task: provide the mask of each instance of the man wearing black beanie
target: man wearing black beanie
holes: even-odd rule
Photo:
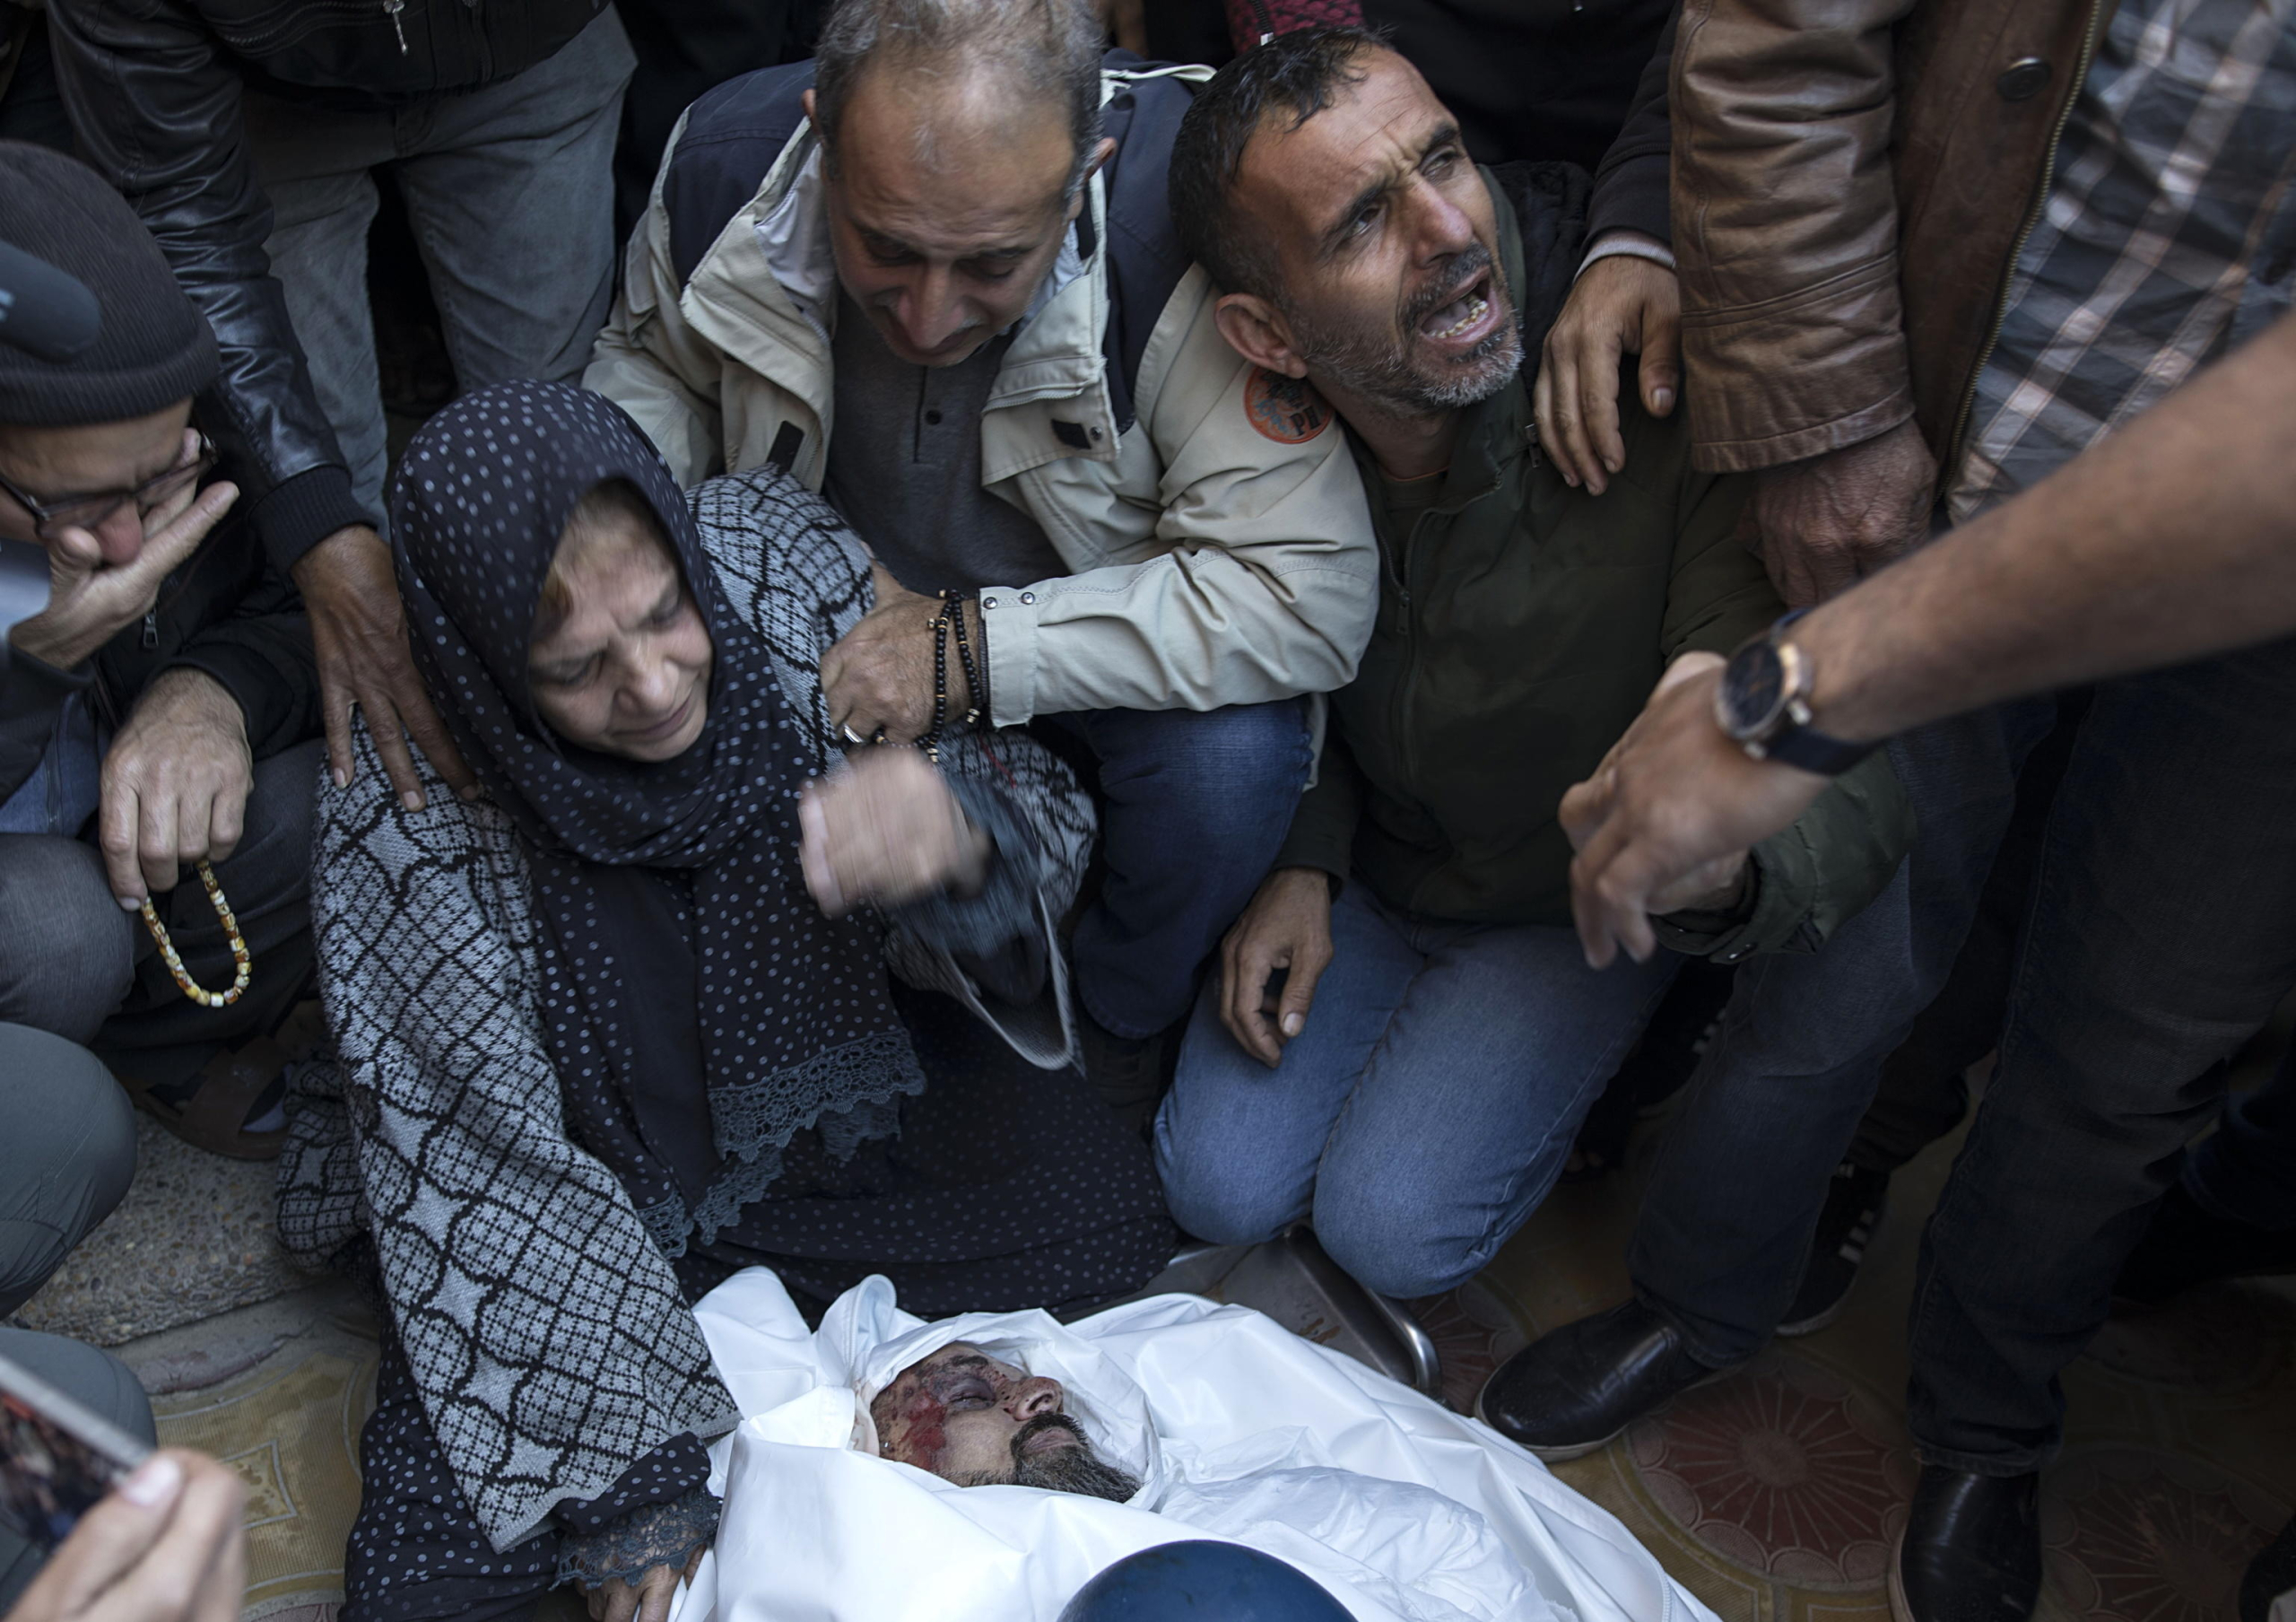
[[[281,1060],[267,1038],[309,979],[308,876],[313,795],[325,751],[309,629],[292,585],[271,562],[250,525],[223,521],[239,496],[231,482],[202,483],[214,459],[193,399],[217,374],[216,342],[132,210],[89,169],[44,148],[0,142],[0,240],[75,278],[94,294],[101,322],[94,339],[63,359],[26,349],[20,306],[0,327],[0,541],[42,546],[50,584],[46,606],[10,628],[0,693],[0,1018],[94,1046],[144,1104],[195,1143],[248,1157],[277,1153],[280,1134],[263,1130]],[[223,1007],[194,1000],[138,912],[148,900],[194,986],[223,994],[238,972],[230,933],[195,868],[210,862],[252,963],[247,990]]]

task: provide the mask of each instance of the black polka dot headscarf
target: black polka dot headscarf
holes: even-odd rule
[[[811,760],[797,721],[783,704],[763,643],[723,602],[687,506],[663,463],[629,416],[603,397],[566,385],[517,381],[469,394],[430,419],[410,444],[390,495],[394,545],[416,661],[461,752],[523,837],[542,924],[542,1016],[576,1136],[618,1173],[657,1236],[677,1232],[717,1171],[770,1156],[820,1117],[918,1086],[916,1059],[886,995],[881,942],[870,923],[824,919],[802,884],[796,806]],[[715,646],[709,715],[698,742],[673,761],[642,763],[585,750],[556,739],[534,708],[526,673],[539,595],[567,520],[587,492],[609,480],[628,480],[660,519]],[[705,1122],[700,1148],[674,1143],[677,1110],[641,1111],[642,1102],[684,1096]]]

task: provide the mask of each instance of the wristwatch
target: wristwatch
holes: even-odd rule
[[[1837,776],[1869,754],[1876,745],[1842,741],[1814,729],[1808,697],[1813,686],[1814,672],[1807,655],[1782,634],[1804,611],[1796,611],[1741,645],[1726,662],[1715,698],[1716,719],[1724,732],[1756,760],[1770,759],[1824,776]]]

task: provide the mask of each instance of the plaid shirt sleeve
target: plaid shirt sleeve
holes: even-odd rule
[[[1997,339],[1980,370],[1949,501],[1957,523],[2030,486],[2181,383],[2198,368],[2290,307],[2296,248],[2296,0],[2124,0],[2109,22],[2059,142],[2046,201],[2017,257]]]

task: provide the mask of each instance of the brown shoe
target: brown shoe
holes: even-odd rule
[[[284,1150],[285,1129],[258,1133],[245,1129],[256,1103],[288,1062],[288,1055],[276,1040],[266,1035],[216,1054],[198,1071],[199,1086],[188,1099],[178,1103],[156,1095],[147,1082],[123,1074],[119,1078],[134,1102],[183,1141],[214,1154],[239,1160],[264,1161],[274,1159]]]

